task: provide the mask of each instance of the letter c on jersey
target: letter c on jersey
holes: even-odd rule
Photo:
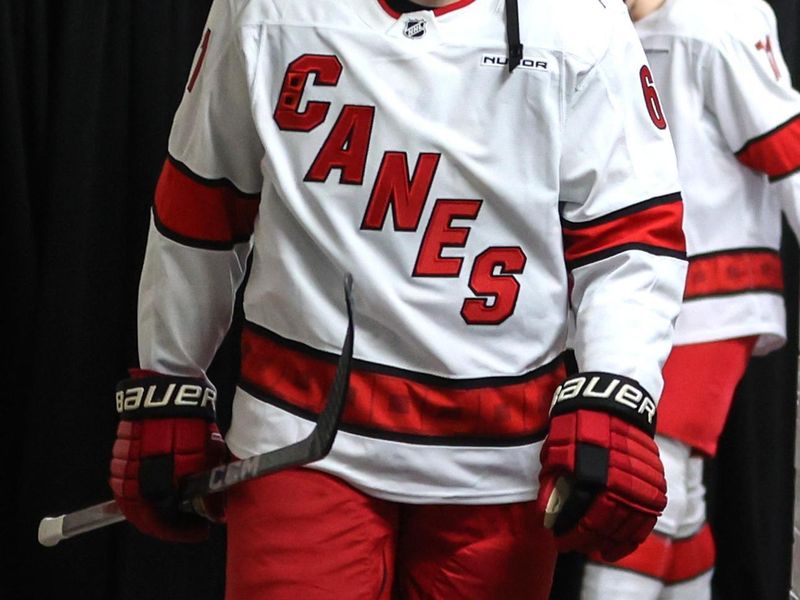
[[[299,111],[302,96],[310,73],[315,75],[314,85],[321,86],[337,86],[343,67],[337,56],[328,55],[304,54],[289,64],[284,79],[274,116],[275,121],[282,130],[299,131],[308,132],[322,123],[327,116],[330,102],[308,101],[304,111]]]

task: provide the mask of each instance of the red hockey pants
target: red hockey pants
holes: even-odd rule
[[[674,347],[663,370],[665,384],[658,410],[657,433],[680,441],[710,456],[715,456],[719,439],[729,412],[736,388],[744,374],[757,339],[751,336]]]
[[[293,469],[236,486],[228,496],[227,600],[435,600],[546,600],[551,584],[556,554],[551,534],[541,526],[542,518],[532,502],[498,505],[408,505],[377,499],[358,491],[337,478],[311,469]]]

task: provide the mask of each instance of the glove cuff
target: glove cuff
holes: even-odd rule
[[[170,418],[179,417],[200,418],[213,422],[215,418],[216,389],[203,378],[157,375],[146,377],[137,377],[123,380],[117,385],[115,397],[117,410],[122,420],[135,420],[155,418]]]
[[[628,377],[601,372],[583,372],[568,378],[555,391],[551,405],[550,418],[583,409],[609,413],[641,429],[653,437],[656,429],[656,404],[644,388],[636,381]]]

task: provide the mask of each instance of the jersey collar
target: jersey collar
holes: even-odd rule
[[[431,12],[436,16],[440,16],[459,9],[471,4],[475,0],[459,0],[456,2],[442,7],[431,9]],[[380,5],[387,14],[396,20],[401,17],[401,13],[393,9],[386,0],[377,0]]]

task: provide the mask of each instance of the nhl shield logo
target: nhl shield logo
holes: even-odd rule
[[[403,32],[404,36],[411,39],[418,39],[424,36],[426,32],[426,21],[421,19],[409,19],[405,24]]]

